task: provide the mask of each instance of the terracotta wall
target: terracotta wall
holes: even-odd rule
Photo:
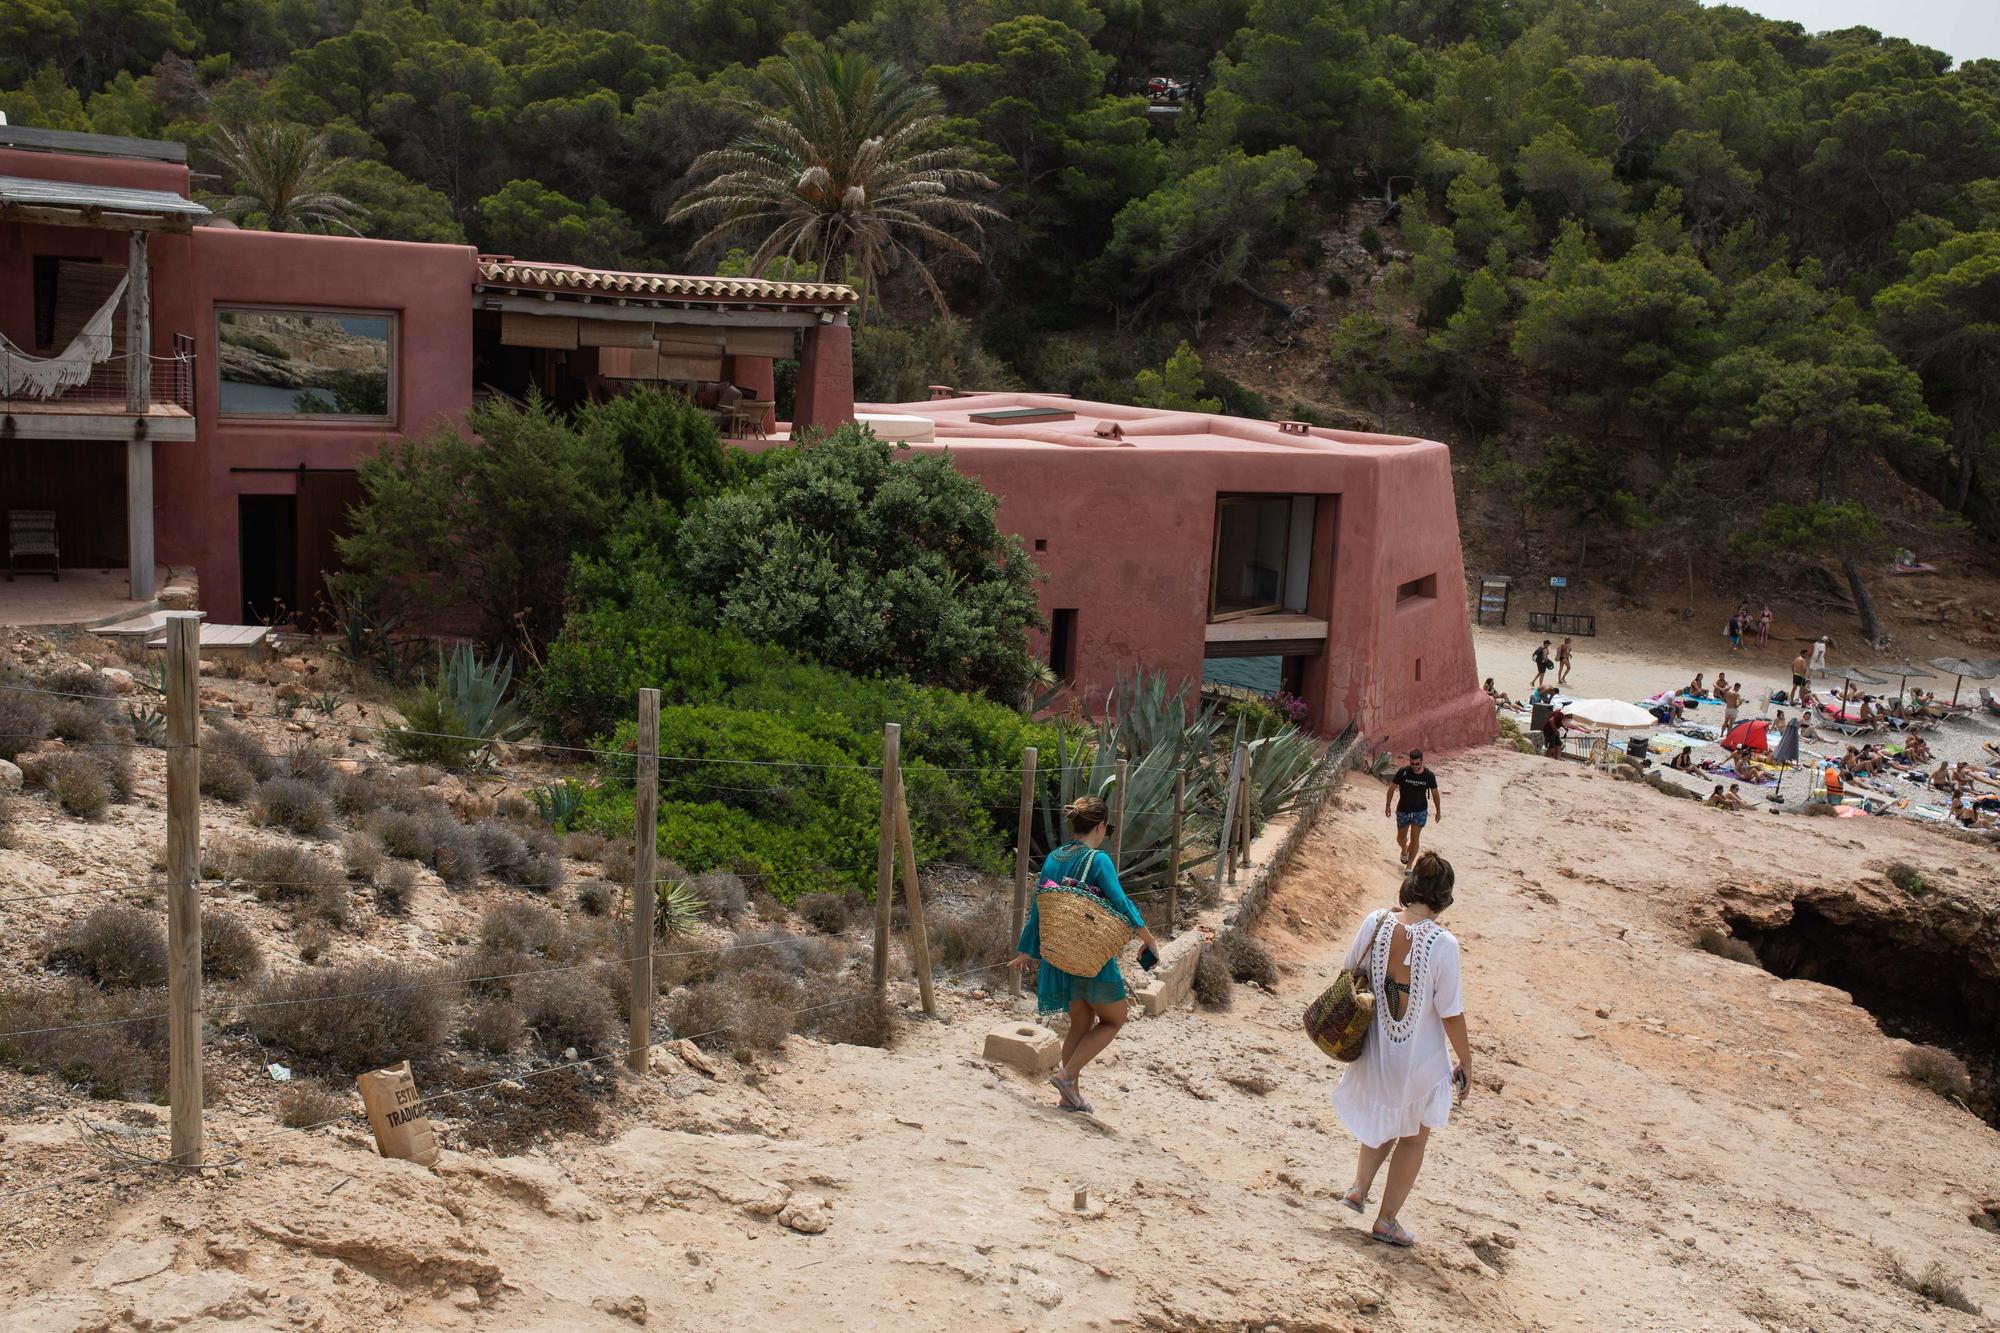
[[[419,435],[460,420],[472,402],[471,289],[476,279],[475,254],[471,247],[202,228],[193,234],[194,279],[191,305],[199,366],[196,445],[160,448],[156,471],[159,557],[163,563],[198,566],[204,605],[213,620],[233,621],[240,612],[241,594],[236,499],[243,494],[294,494],[298,478],[284,472],[235,472],[234,468],[351,468],[390,435]],[[397,419],[391,426],[343,424],[336,420],[244,421],[217,417],[215,307],[245,304],[392,312],[399,317],[395,366]]]

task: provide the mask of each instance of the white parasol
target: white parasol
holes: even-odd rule
[[[1660,725],[1657,718],[1649,711],[1634,704],[1619,699],[1586,699],[1570,702],[1562,707],[1570,720],[1591,726],[1611,730],[1651,728]]]

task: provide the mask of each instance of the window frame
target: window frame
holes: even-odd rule
[[[1210,566],[1207,579],[1207,624],[1218,624],[1255,616],[1278,614],[1304,614],[1284,600],[1292,571],[1299,500],[1311,500],[1313,517],[1308,519],[1306,560],[1309,573],[1315,553],[1313,539],[1316,535],[1318,506],[1324,498],[1319,492],[1272,491],[1268,492],[1217,492],[1214,503]],[[1284,538],[1280,544],[1282,563],[1278,572],[1279,599],[1276,603],[1218,611],[1218,579],[1221,572],[1221,547],[1223,536],[1223,513],[1226,505],[1269,502],[1281,500],[1287,503]],[[1310,597],[1309,585],[1305,597]]]
[[[314,428],[329,426],[396,427],[400,418],[401,311],[396,309],[298,304],[216,301],[213,306],[212,320],[216,351],[214,359],[216,378],[214,387],[218,421],[292,425]],[[224,316],[242,313],[266,313],[317,316],[352,316],[384,319],[387,325],[388,375],[387,413],[371,414],[230,411],[222,406],[221,344]]]

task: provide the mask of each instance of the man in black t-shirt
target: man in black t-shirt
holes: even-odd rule
[[[1425,767],[1422,750],[1413,749],[1409,752],[1408,763],[1394,774],[1385,797],[1385,817],[1392,813],[1392,803],[1397,827],[1396,835],[1402,864],[1408,868],[1418,857],[1422,831],[1430,816],[1426,808],[1427,800],[1434,807],[1438,821],[1442,821],[1441,798],[1436,774]]]

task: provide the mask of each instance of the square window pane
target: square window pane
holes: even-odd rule
[[[222,415],[322,417],[388,420],[392,415],[394,317],[387,314],[344,313],[291,310],[224,310],[218,313],[218,408]]]

